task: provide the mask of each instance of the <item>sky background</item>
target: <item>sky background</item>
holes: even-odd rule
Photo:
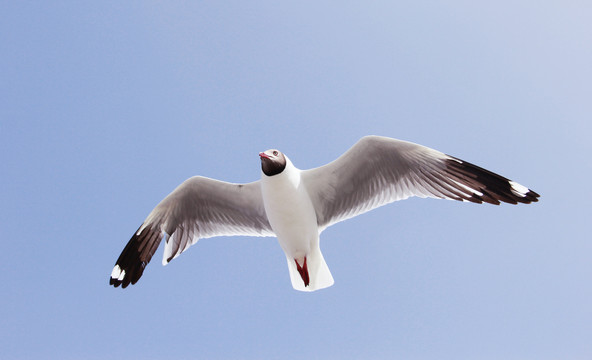
[[[3,2],[0,6],[0,223],[1,229],[0,358],[11,359],[592,359],[592,242],[589,234],[592,166],[589,158],[592,105],[592,6],[589,1],[425,1],[405,2],[383,1],[197,1]],[[274,147],[286,152],[296,166],[305,170],[333,160],[368,133],[417,142],[477,164],[526,185],[541,194],[541,202],[526,206],[488,206],[429,199],[412,199],[392,204],[329,228],[321,236],[321,249],[336,281],[333,287],[313,293],[300,293],[291,288],[285,257],[275,238],[228,237],[204,239],[165,267],[161,267],[162,244],[139,283],[124,290],[107,285],[112,268],[123,247],[153,207],[188,176],[201,175],[233,182],[248,182],[260,179],[259,151]]]

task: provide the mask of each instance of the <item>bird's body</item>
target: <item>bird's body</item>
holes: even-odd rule
[[[286,164],[284,171],[271,177],[262,172],[261,182],[262,196],[265,209],[270,225],[286,255],[293,287],[303,291],[311,291],[333,285],[333,279],[321,254],[319,244],[319,231],[315,209],[302,178],[302,172],[294,166],[285,155]]]
[[[286,156],[274,148],[260,153],[262,172],[260,180],[249,184],[233,184],[202,177],[194,177],[187,180],[155,207],[124,249],[112,271],[110,283],[115,286],[134,284],[140,277],[162,239],[166,237],[163,264],[168,263],[201,238],[228,235],[276,236],[286,256],[293,288],[303,291],[311,291],[331,286],[334,281],[320,250],[319,237],[322,231],[329,226],[388,203],[413,196],[442,198],[482,203],[498,204],[502,201],[514,204],[536,202],[539,195],[524,186],[484,169],[427,147],[391,138],[366,136],[336,160],[318,168],[307,170],[298,170]]]

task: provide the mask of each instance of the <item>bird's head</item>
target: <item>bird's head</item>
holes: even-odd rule
[[[281,173],[286,167],[287,162],[285,157],[283,153],[278,150],[274,149],[269,149],[259,154],[261,160],[262,170],[265,175],[270,176],[276,175]]]

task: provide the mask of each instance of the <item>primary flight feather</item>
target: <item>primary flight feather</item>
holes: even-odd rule
[[[258,236],[276,236],[286,256],[292,285],[296,290],[312,291],[331,286],[334,281],[320,250],[319,234],[329,226],[386,204],[413,196],[439,198],[499,205],[501,201],[512,204],[522,203],[527,204],[538,201],[538,194],[522,185],[477,166],[425,146],[385,137],[367,135],[336,160],[326,165],[308,170],[297,169],[285,154],[274,148],[261,153],[261,180],[246,184],[234,184],[198,176],[186,180],[155,207],[124,248],[111,273],[110,285],[126,287],[138,281],[161,241],[166,237],[163,261],[165,265],[202,238],[237,235]]]

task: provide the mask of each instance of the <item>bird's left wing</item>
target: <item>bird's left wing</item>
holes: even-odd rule
[[[162,264],[166,264],[179,255],[201,238],[238,235],[255,236],[274,236],[265,213],[259,181],[246,184],[233,184],[203,177],[192,177],[181,184],[155,207],[125,247],[115,265],[111,275],[110,284],[116,287],[120,285],[124,288],[137,282],[164,237],[166,242]]]
[[[326,165],[302,172],[303,179],[317,213],[317,221],[321,231],[332,224],[352,217],[388,203],[414,196],[440,198],[481,203],[497,204],[504,202],[515,204],[536,202],[539,194],[515,182],[480,167],[421,145],[385,137],[368,136],[363,138],[336,160]]]

